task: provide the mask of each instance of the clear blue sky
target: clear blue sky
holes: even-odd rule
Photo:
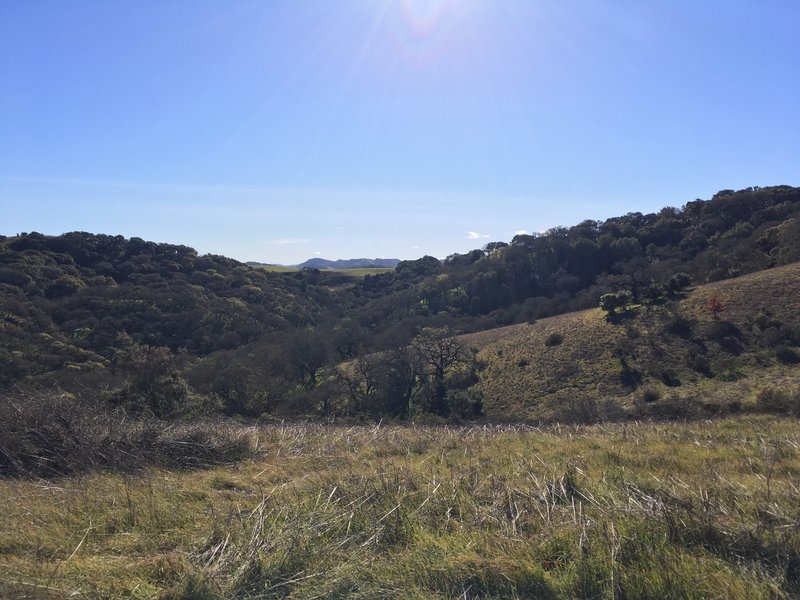
[[[719,189],[800,182],[800,3],[794,0],[217,0],[0,0],[0,233],[93,231],[182,244],[244,260],[291,263],[311,258],[446,256],[529,231],[708,198]]]

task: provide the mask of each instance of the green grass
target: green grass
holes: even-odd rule
[[[298,272],[300,269],[296,267],[277,265],[254,265],[254,268],[262,269],[270,272],[287,273]]]
[[[529,427],[399,427],[267,426],[258,430],[259,457],[233,466],[191,472],[153,469],[132,476],[101,472],[56,480],[0,481],[0,597],[185,598],[787,598],[800,592],[800,422],[790,418],[750,416],[694,423]]]
[[[371,267],[366,267],[364,268],[340,269],[326,269],[325,272],[330,272],[354,276],[352,277],[362,278],[367,275],[375,275],[393,272],[395,268]]]

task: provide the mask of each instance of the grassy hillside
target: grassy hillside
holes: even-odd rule
[[[464,336],[463,340],[475,349],[481,369],[479,387],[483,393],[485,411],[489,417],[508,419],[593,419],[593,415],[614,417],[616,412],[636,415],[687,416],[696,411],[712,414],[745,408],[765,386],[800,380],[800,356],[795,346],[800,340],[800,263],[695,288],[680,300],[653,305],[629,307],[628,311],[610,318],[598,308]],[[713,296],[722,303],[722,311],[715,317],[707,305]]]
[[[584,427],[476,427],[468,428],[271,426],[247,431],[259,448],[256,458],[237,465],[190,472],[155,469],[132,475],[97,473],[51,481],[0,481],[0,598],[440,598],[711,598],[742,599],[795,597],[800,590],[800,502],[796,482],[800,469],[800,431],[797,420],[751,416],[689,424],[625,424]]]

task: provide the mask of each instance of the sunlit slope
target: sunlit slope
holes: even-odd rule
[[[800,264],[794,264],[698,287],[681,299],[657,305],[632,307],[626,314],[609,318],[598,308],[464,336],[464,341],[477,350],[485,412],[492,418],[523,419],[591,419],[593,414],[606,417],[621,415],[685,416],[735,411],[752,403],[754,394],[767,385],[798,379],[800,371],[795,361],[800,355],[796,347],[800,337]],[[723,306],[715,319],[708,303],[715,296]]]

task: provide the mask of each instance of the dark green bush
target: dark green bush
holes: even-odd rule
[[[648,388],[643,391],[642,396],[642,402],[649,403],[657,401],[661,398],[661,394],[659,390],[652,388]]]
[[[556,332],[549,334],[545,340],[545,346],[550,347],[560,345],[563,341],[564,338],[562,334]]]
[[[775,352],[777,358],[782,362],[786,364],[796,364],[800,363],[800,354],[796,349],[785,346],[779,346]]]
[[[713,376],[709,360],[703,354],[695,353],[689,356],[688,365],[695,371],[708,377]]]
[[[663,383],[669,387],[677,387],[681,385],[681,382],[677,374],[674,370],[670,369],[666,369],[662,371],[661,376]]]
[[[664,326],[664,331],[668,333],[682,337],[687,337],[691,335],[692,331],[692,323],[685,315],[676,311],[671,313]]]

